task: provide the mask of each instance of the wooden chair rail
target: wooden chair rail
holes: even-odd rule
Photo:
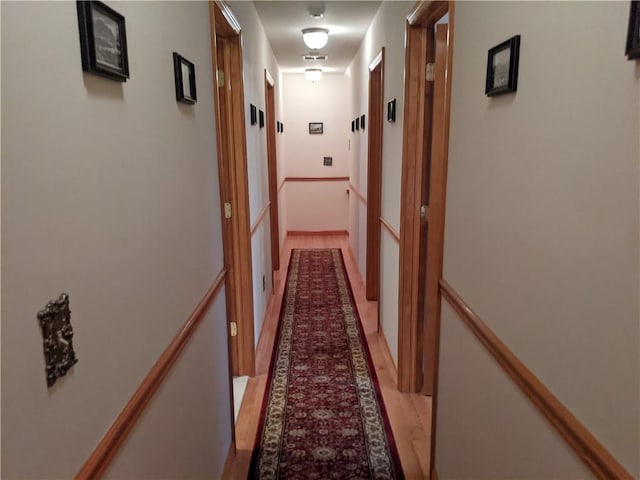
[[[133,427],[177,360],[203,319],[213,300],[223,284],[226,276],[226,269],[222,269],[203,298],[191,314],[183,326],[153,366],[136,391],[75,477],[77,479],[92,479],[101,478],[115,456],[126,440]]]
[[[365,196],[364,196],[350,181],[348,186],[350,191],[352,191],[361,202],[366,206],[367,204],[367,200]]]
[[[251,227],[251,235],[253,236],[254,234],[257,230],[260,224],[264,218],[267,212],[270,208],[271,206],[271,202],[268,202],[258,216],[258,217],[254,223]]]
[[[382,217],[378,217],[381,224],[393,237],[399,244],[400,241],[400,236],[399,232],[397,232],[389,222]]]
[[[565,440],[597,478],[604,479],[633,480],[632,476],[613,456],[522,362],[493,332],[464,301],[460,295],[442,278],[439,283],[442,295],[463,320],[468,327],[504,370]]]

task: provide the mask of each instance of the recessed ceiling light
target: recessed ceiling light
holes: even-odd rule
[[[302,56],[303,60],[308,61],[326,61],[328,57],[327,55],[319,53],[315,54],[314,53],[310,53]]]
[[[323,18],[323,13],[321,12],[317,13],[311,13],[310,16],[315,19],[319,19]]]

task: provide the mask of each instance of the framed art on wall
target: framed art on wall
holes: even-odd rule
[[[486,96],[494,96],[517,91],[517,85],[519,57],[520,35],[517,35],[509,39],[492,48],[488,52],[485,91]]]
[[[387,107],[387,121],[392,122],[392,123],[396,121],[396,100],[395,98],[388,102]]]
[[[257,109],[255,105],[251,104],[250,105],[250,123],[252,126],[257,124]]]
[[[176,100],[183,103],[191,104],[195,104],[197,100],[195,73],[195,68],[194,64],[176,52],[173,52],[174,73],[176,94]]]
[[[629,60],[636,59],[640,59],[640,2],[636,0],[631,1],[626,46],[625,52]]]
[[[264,113],[262,110],[259,110],[259,128],[263,128],[265,124]]]
[[[323,134],[323,123],[321,122],[310,122],[309,125],[309,134]]]
[[[365,128],[365,114],[362,114],[360,118],[360,126],[363,131]]]
[[[125,20],[123,16],[100,1],[77,1],[77,8],[82,64],[83,70],[110,79],[123,82],[129,78],[129,72]]]

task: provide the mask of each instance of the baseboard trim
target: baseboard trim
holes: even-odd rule
[[[615,458],[558,399],[495,334],[445,280],[440,279],[440,290],[443,296],[481,343],[502,368],[576,453],[597,478],[604,479],[633,480],[633,477]]]
[[[324,230],[320,231],[302,230],[289,230],[286,235],[293,236],[312,236],[310,235],[319,236],[324,236],[349,235],[348,230]]]
[[[92,479],[101,478],[118,452],[125,442],[128,436],[150,401],[159,388],[200,324],[216,295],[224,283],[227,269],[223,268],[191,315],[153,366],[138,388],[87,460],[76,475],[75,479]]]

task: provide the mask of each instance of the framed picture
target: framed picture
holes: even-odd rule
[[[264,113],[262,110],[259,110],[259,128],[263,128],[265,124]]]
[[[396,121],[396,100],[395,98],[388,102],[387,107],[387,121],[392,122],[392,123]]]
[[[517,87],[518,68],[519,58],[520,35],[517,35],[488,50],[485,93],[488,97],[516,91]]]
[[[363,131],[365,128],[365,114],[362,114],[360,118],[360,126]]]
[[[250,105],[250,124],[252,125],[256,125],[257,123],[257,109],[255,105],[251,104]]]
[[[176,52],[173,52],[174,73],[176,93],[176,100],[183,103],[191,104],[195,104],[197,100],[196,89],[195,68],[194,64]]]
[[[82,70],[107,78],[123,82],[129,78],[129,71],[125,22],[125,18],[117,12],[100,1],[77,1],[77,9],[82,62]]]
[[[323,165],[326,166],[332,166],[332,157],[323,157]]]
[[[283,133],[284,133],[284,125],[282,121],[280,127],[280,132]]]
[[[309,125],[309,134],[323,134],[323,123],[321,122],[310,122]]]
[[[355,120],[352,120],[351,125],[351,132],[355,132]]]
[[[640,58],[640,2],[636,0],[632,0],[630,3],[630,11],[626,47],[626,54],[629,60]]]
[[[360,117],[357,117],[355,120],[355,129],[358,130],[360,129]]]

